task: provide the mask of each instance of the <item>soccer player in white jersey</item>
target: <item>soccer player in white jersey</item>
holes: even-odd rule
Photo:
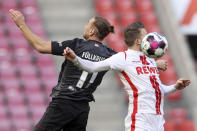
[[[146,30],[144,26],[141,22],[135,22],[127,27],[124,32],[125,43],[129,46],[127,51],[118,53],[103,61],[97,62],[93,62],[86,60],[80,58],[76,56],[74,52],[71,49],[67,48],[64,51],[64,57],[69,60],[75,63],[79,67],[89,72],[99,72],[104,70],[108,70],[112,69],[117,71],[120,75],[121,79],[125,86],[125,90],[126,90],[129,96],[129,103],[128,114],[125,120],[125,131],[164,131],[164,126],[165,121],[163,116],[164,112],[163,110],[164,100],[164,94],[173,92],[177,90],[181,90],[190,84],[190,80],[184,79],[180,79],[173,85],[167,86],[162,84],[159,78],[159,71],[157,70],[157,66],[155,60],[144,55],[140,47],[143,37],[147,34]]]

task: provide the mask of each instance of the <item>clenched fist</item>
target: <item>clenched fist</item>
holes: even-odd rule
[[[187,86],[189,86],[191,82],[189,81],[191,80],[185,79],[181,79],[183,78],[179,79],[178,79],[175,85],[175,88],[179,90],[183,89]]]
[[[156,62],[158,70],[159,69],[164,71],[168,68],[167,67],[168,64],[166,60],[157,60]]]
[[[66,59],[72,62],[75,60],[76,56],[76,55],[73,50],[68,47],[65,48],[67,49],[65,49],[63,54],[65,58]]]

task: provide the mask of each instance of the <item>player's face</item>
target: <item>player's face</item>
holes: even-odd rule
[[[140,29],[140,36],[139,43],[140,47],[139,45],[141,51],[141,44],[143,39],[147,34],[147,32],[145,28],[141,28],[143,29]]]
[[[94,18],[91,18],[88,23],[85,27],[85,30],[83,36],[85,39],[89,39],[89,38],[91,34],[90,34],[92,27],[93,29],[93,24],[95,20]]]
[[[141,30],[141,34],[140,32],[141,35],[140,38],[141,42],[142,40],[147,34],[147,32],[145,28],[139,29]]]

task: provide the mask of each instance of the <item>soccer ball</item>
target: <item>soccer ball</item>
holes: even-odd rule
[[[141,48],[145,55],[146,55],[151,58],[159,58],[163,56],[168,47],[168,43],[166,38],[164,38],[166,37],[156,32],[153,32],[148,34],[143,38],[141,45]]]

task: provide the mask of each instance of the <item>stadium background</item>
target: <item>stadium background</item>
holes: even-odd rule
[[[42,55],[34,51],[23,37],[19,30],[10,19],[7,12],[11,8],[18,9],[25,14],[27,24],[30,26],[33,32],[45,39],[62,41],[76,37],[81,37],[85,26],[90,18],[96,15],[100,15],[108,19],[115,27],[115,34],[110,35],[104,42],[109,46],[117,51],[121,51],[125,49],[122,33],[123,28],[132,22],[137,21],[141,21],[145,23],[148,32],[159,32],[163,33],[167,36],[169,43],[169,51],[162,59],[168,60],[168,70],[165,72],[161,72],[161,79],[166,84],[171,84],[175,82],[177,78],[185,76],[192,80],[192,84],[189,88],[167,96],[165,104],[166,131],[194,131],[197,124],[197,103],[195,95],[197,91],[196,75],[195,68],[197,57],[197,49],[196,40],[197,29],[195,25],[196,19],[197,7],[191,5],[196,5],[196,0],[179,0],[179,3],[175,0],[118,0],[27,0],[0,0],[0,131],[31,131],[33,126],[41,117],[47,105],[50,100],[49,95],[53,86],[56,84],[58,74],[63,57],[53,57],[50,55]],[[124,91],[117,75],[113,72],[108,72],[101,85],[95,93],[96,102],[91,103],[91,110],[89,118],[87,131],[124,131],[124,118],[127,113],[127,97]]]

